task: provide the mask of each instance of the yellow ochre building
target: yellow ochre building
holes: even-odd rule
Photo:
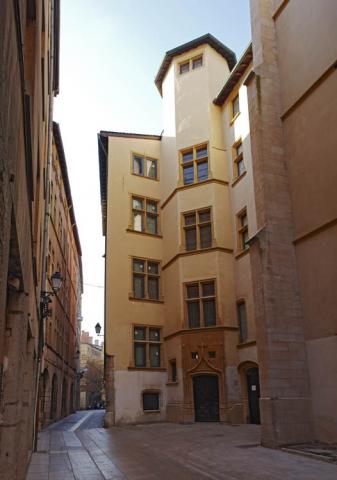
[[[98,136],[103,224],[103,232],[106,239],[105,343],[107,412],[106,425],[139,422],[169,421],[178,422],[211,421],[260,423],[259,382],[248,239],[257,231],[252,174],[246,79],[251,70],[252,52],[251,44],[238,62],[233,52],[211,35],[207,34],[166,53],[155,81],[163,100],[164,129],[161,136],[131,133],[101,131]]]

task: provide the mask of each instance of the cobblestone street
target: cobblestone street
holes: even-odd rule
[[[253,480],[337,480],[337,466],[308,458],[291,454],[278,450],[265,449],[259,445],[259,427],[251,425],[232,426],[219,424],[194,424],[188,425],[166,424],[143,425],[115,428],[108,430],[101,428],[103,411],[83,411],[70,416],[39,434],[38,452],[33,455],[29,471],[26,480],[194,480],[200,479]]]

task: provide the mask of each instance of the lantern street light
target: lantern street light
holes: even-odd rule
[[[52,289],[54,294],[56,294],[60,289],[62,287],[63,279],[62,274],[61,276],[60,272],[55,272],[51,277]]]
[[[62,286],[63,278],[60,272],[56,271],[51,277],[51,282],[52,292],[46,291],[42,291],[41,294],[41,298],[40,302],[41,308],[41,314],[43,319],[49,317],[47,316],[51,316],[52,310],[48,308],[48,306],[52,301],[50,297],[55,295],[58,293]]]
[[[95,331],[97,336],[104,336],[104,334],[100,335],[101,330],[102,328],[100,324],[101,323],[97,323],[95,326]]]

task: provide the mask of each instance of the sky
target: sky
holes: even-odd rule
[[[60,76],[60,94],[55,98],[54,118],[60,125],[67,162],[76,218],[82,247],[84,292],[82,300],[82,328],[95,335],[94,325],[98,322],[103,326],[104,318],[104,240],[102,233],[98,160],[97,133],[102,130],[160,134],[162,130],[161,98],[154,84],[154,79],[166,51],[209,32],[235,52],[238,59],[251,40],[249,6],[249,0],[61,0]]]

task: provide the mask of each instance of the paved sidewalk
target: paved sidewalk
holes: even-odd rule
[[[117,427],[107,430],[100,428],[85,428],[86,423],[90,424],[90,417],[81,424],[82,428],[76,426],[81,418],[77,417],[70,422],[68,429],[53,427],[40,434],[38,450],[33,456],[27,480],[208,480],[247,480],[337,480],[337,466],[323,462],[277,450],[266,449],[259,445],[259,427],[252,425],[233,426],[217,424],[194,424],[190,425],[158,424],[123,427]]]

